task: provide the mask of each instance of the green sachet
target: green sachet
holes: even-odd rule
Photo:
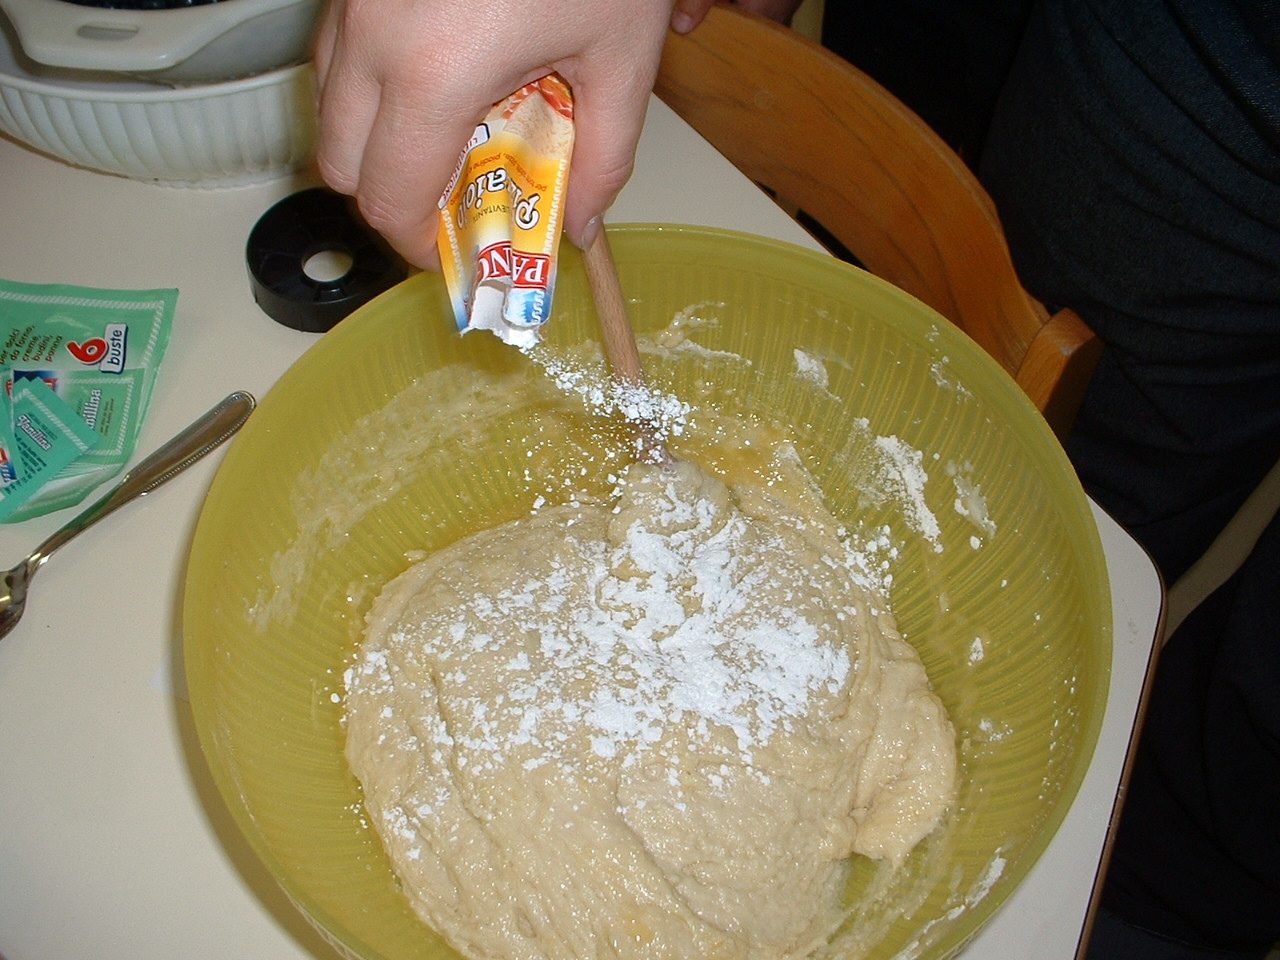
[[[24,489],[26,499],[2,520],[19,520],[74,505],[104,481],[119,472],[131,456],[152,395],[158,370],[168,343],[177,297],[175,289],[135,290],[101,289],[67,285],[36,285],[0,280],[0,365],[9,367],[13,385],[28,380],[41,380],[98,435],[98,440],[36,489]],[[12,436],[14,411],[12,391],[0,398],[0,418],[7,424],[0,436]],[[19,463],[10,455],[10,467]]]
[[[7,392],[12,404],[12,427],[0,439],[6,445],[5,464],[16,468],[14,477],[0,476],[0,521],[7,519],[11,513],[28,501],[30,492],[38,489],[101,441],[101,436],[89,427],[78,414],[42,381],[30,379],[11,381],[6,371]]]

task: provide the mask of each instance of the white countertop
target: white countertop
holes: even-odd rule
[[[220,458],[219,452],[58,552],[36,578],[21,626],[0,643],[0,960],[334,959],[337,955],[291,906],[234,827],[203,764],[182,685],[179,614],[185,560],[199,508]],[[316,338],[269,321],[252,300],[244,259],[245,240],[258,217],[275,201],[316,181],[306,175],[249,187],[212,190],[163,188],[68,167],[0,136],[0,276],[13,280],[111,287],[178,287],[180,295],[171,342],[138,450],[143,456],[235,388],[261,395]],[[1160,617],[1163,592],[1147,556],[1111,520],[1095,510],[1113,583],[1115,650],[1109,708],[1090,772],[1058,835],[1025,882],[963,953],[964,960],[1067,960],[1076,954]],[[656,100],[643,138],[636,174],[611,213],[611,220],[697,223],[754,232],[815,246],[801,230]],[[74,514],[74,510],[0,527],[0,567],[10,566]]]

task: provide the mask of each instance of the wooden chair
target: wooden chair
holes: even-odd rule
[[[901,102],[849,63],[784,26],[729,6],[717,5],[691,34],[669,36],[655,88],[657,95],[742,171],[780,200],[812,216],[871,272],[914,295],[959,326],[1013,376],[1061,438],[1070,427],[1102,345],[1078,316],[1067,309],[1051,315],[1021,287],[992,201],[959,157]]]

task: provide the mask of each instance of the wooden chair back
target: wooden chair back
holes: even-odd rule
[[[871,78],[821,46],[779,24],[730,6],[717,5],[690,35],[669,35],[655,89],[657,95],[742,171],[781,201],[813,217],[868,270],[910,293],[959,326],[1013,376],[1061,438],[1070,427],[1102,346],[1082,320],[1068,309],[1052,314],[1025,292],[1017,276],[993,202],[964,163],[922,120]]]

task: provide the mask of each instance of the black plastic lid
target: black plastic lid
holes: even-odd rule
[[[347,198],[329,189],[318,187],[298,192],[278,202],[261,217],[248,237],[246,256],[254,299],[268,315],[285,326],[308,332],[325,332],[362,305],[405,278],[408,269],[367,226],[353,215]],[[308,272],[308,264],[324,253],[349,262],[349,267],[337,277],[316,276]]]

